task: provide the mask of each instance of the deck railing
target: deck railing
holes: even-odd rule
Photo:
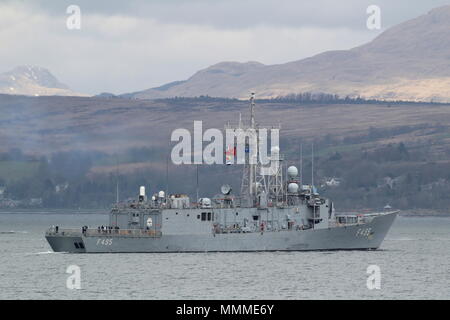
[[[98,237],[100,236],[105,237],[118,237],[116,236],[125,237],[161,237],[161,231],[149,229],[150,230],[142,229],[105,229],[107,230],[89,229],[89,228],[84,231],[80,228],[77,229],[73,228],[58,228],[58,230],[52,227],[46,231],[46,235],[51,235],[58,236],[56,235],[65,236],[79,236],[83,235],[87,237],[93,236]]]

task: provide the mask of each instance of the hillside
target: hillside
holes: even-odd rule
[[[203,120],[204,128],[222,128],[227,121],[237,121],[241,112],[243,120],[248,119],[248,105],[246,101],[213,98],[185,98],[158,100],[135,100],[116,98],[54,97],[33,97],[0,95],[0,108],[2,112],[0,131],[0,190],[5,190],[0,207],[42,205],[46,207],[106,207],[115,200],[116,181],[120,180],[121,198],[134,196],[139,185],[147,185],[149,192],[166,189],[166,158],[170,147],[169,136],[174,129],[183,128],[193,131],[193,120]],[[332,197],[340,210],[362,208],[381,208],[387,203],[402,209],[417,208],[443,210],[450,205],[447,195],[450,190],[450,106],[441,104],[381,103],[372,102],[302,103],[294,100],[272,101],[257,101],[256,118],[260,124],[281,124],[281,149],[290,164],[299,164],[300,142],[303,142],[305,182],[310,182],[310,147],[314,140],[316,181],[322,193]],[[200,167],[200,186],[203,195],[213,197],[225,181],[238,190],[242,168],[238,166],[205,166]],[[170,164],[170,192],[195,194],[195,166]],[[323,186],[330,177],[340,179],[342,185],[336,189]]]
[[[166,149],[171,132],[178,128],[186,128],[192,130],[193,120],[202,120],[204,128],[223,128],[226,121],[237,121],[241,112],[243,120],[248,116],[248,101],[213,98],[194,98],[153,100],[134,100],[118,98],[82,97],[32,97],[5,95],[0,95],[0,108],[2,115],[0,122],[0,150],[19,148],[28,153],[48,153],[58,151],[83,149],[113,152],[133,147],[150,146],[158,146]],[[410,104],[404,103],[386,104],[368,103],[350,104],[343,103],[335,104],[269,101],[258,101],[257,108],[257,120],[262,124],[282,124],[282,137],[308,140],[319,139],[329,135],[342,139],[367,134],[371,127],[387,131],[401,127],[447,127],[450,122],[450,106],[441,104]],[[412,142],[422,139],[438,139],[433,132],[417,130],[401,138],[406,142]],[[450,140],[442,139],[440,147],[445,149]],[[389,143],[391,138],[387,137],[383,143]]]

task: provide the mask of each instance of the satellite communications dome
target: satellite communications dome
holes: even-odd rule
[[[290,178],[296,177],[298,175],[298,171],[297,167],[293,166],[290,166],[287,171],[288,174]]]
[[[296,183],[289,183],[288,188],[288,192],[291,193],[297,193],[299,189],[299,185]]]

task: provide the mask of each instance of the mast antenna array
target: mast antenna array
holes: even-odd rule
[[[272,147],[271,153],[271,163],[277,162],[276,170],[268,175],[264,170],[269,168],[263,168],[268,164],[262,165],[260,157],[260,142],[259,138],[261,129],[279,129],[279,127],[273,126],[270,128],[260,128],[255,119],[255,93],[252,92],[249,99],[250,117],[249,121],[246,123],[241,120],[241,114],[239,117],[239,123],[235,126],[227,124],[225,128],[228,129],[238,130],[242,133],[245,132],[245,137],[250,141],[240,141],[245,144],[244,148],[245,152],[245,160],[241,185],[241,206],[253,206],[258,204],[258,199],[260,196],[264,198],[268,197],[276,203],[283,202],[284,188],[281,165],[282,158],[279,152],[279,146]],[[256,142],[256,146],[252,145],[251,141]],[[251,147],[257,148],[253,151]]]

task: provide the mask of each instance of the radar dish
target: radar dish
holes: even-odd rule
[[[221,186],[221,191],[223,195],[227,195],[230,194],[230,193],[232,189],[230,185],[226,184]]]

